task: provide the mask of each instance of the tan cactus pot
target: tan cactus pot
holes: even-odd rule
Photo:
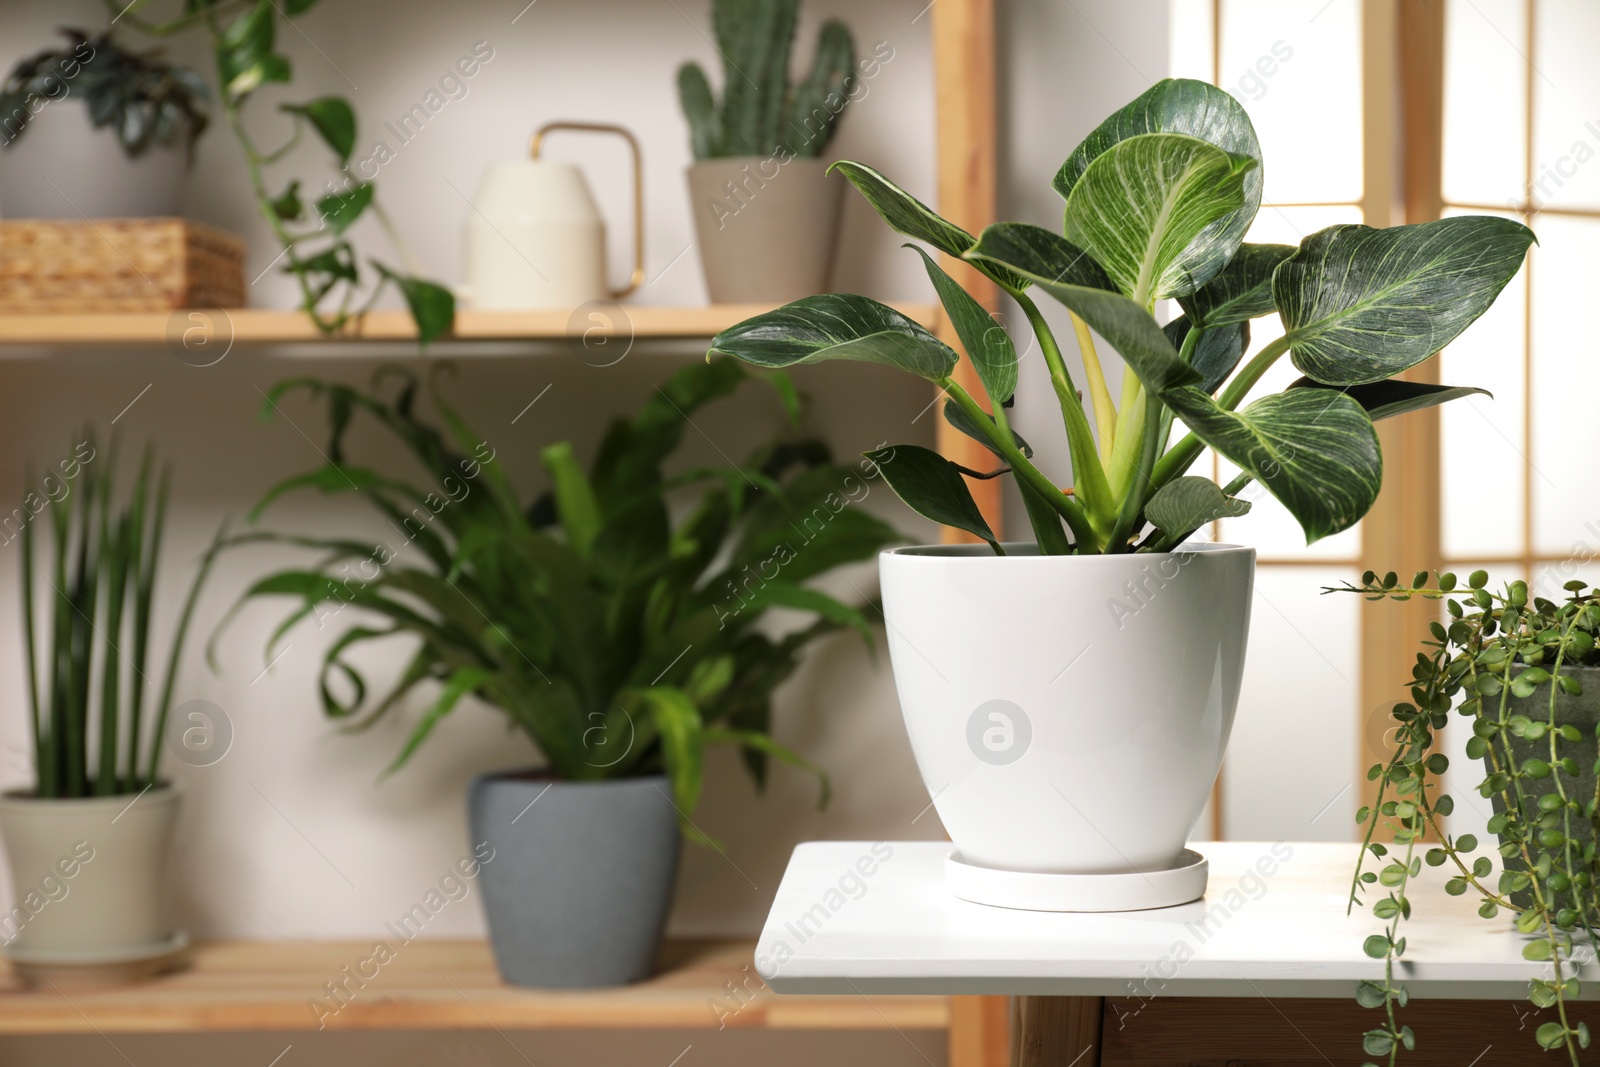
[[[783,303],[828,291],[845,179],[826,175],[827,162],[819,159],[751,156],[704,160],[688,168],[688,181],[701,261],[712,303]]]

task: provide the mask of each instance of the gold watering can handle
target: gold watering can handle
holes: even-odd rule
[[[530,138],[529,149],[531,158],[538,161],[546,134],[556,130],[616,134],[625,140],[632,154],[633,168],[633,196],[634,265],[627,287],[611,292],[612,297],[620,299],[634,292],[644,280],[644,234],[642,226],[643,203],[642,196],[642,162],[640,146],[635,136],[628,130],[620,126],[607,124],[572,122],[551,122],[540,127]]]

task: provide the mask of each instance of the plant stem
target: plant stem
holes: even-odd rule
[[[1098,554],[1099,546],[1084,510],[1031,463],[1016,446],[1008,431],[1003,433],[968,393],[952,379],[946,377],[936,383],[969,415],[1011,467],[1015,476],[1028,481],[1038,492],[1064,519],[1074,534],[1075,546],[1081,554]]]
[[[1110,396],[1091,330],[1076,313],[1069,313],[1084,365],[1099,441],[1099,453],[1102,464],[1109,475],[1112,454],[1117,432],[1117,409]]]
[[[1080,509],[1096,530],[1093,540],[1097,545],[1111,523],[1112,509],[1115,505],[1085,412],[1050,326],[1029,296],[1018,290],[1011,293],[1022,308],[1039,342],[1057,395],[1067,434],[1076,496]],[[1053,495],[1060,495],[1052,484]],[[1080,552],[1084,544],[1080,537]]]
[[[1145,492],[1159,451],[1162,402],[1152,393],[1145,398],[1145,412],[1142,428],[1140,452],[1132,479],[1124,496],[1121,511],[1107,544],[1107,551],[1113,553],[1129,551],[1129,540],[1135,532],[1134,527],[1148,497]]]
[[[258,152],[243,125],[242,115],[236,99],[229,93],[219,58],[218,64],[219,96],[221,105],[228,123],[242,149],[252,190],[260,213],[282,245],[289,262],[290,272],[294,274],[302,294],[302,305],[316,326],[325,334],[331,335],[344,325],[343,318],[325,320],[316,309],[316,300],[295,247],[297,238],[289,232],[272,205],[273,198],[267,188],[262,168],[267,158]],[[223,33],[214,9],[207,9],[205,21],[215,49]]]
[[[1267,344],[1225,388],[1218,398],[1218,404],[1227,411],[1235,410],[1248,394],[1250,390],[1289,348],[1289,342],[1286,335]]]

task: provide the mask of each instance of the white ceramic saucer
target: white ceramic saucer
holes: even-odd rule
[[[53,951],[23,950],[11,945],[0,950],[9,961],[18,978],[26,984],[36,986],[49,982],[76,986],[118,984],[150,977],[177,969],[184,965],[189,941],[188,935],[180,930],[157,942],[114,951],[96,950],[59,950]]]
[[[946,883],[955,896],[973,902],[1012,909],[1071,912],[1116,912],[1162,908],[1195,901],[1204,895],[1208,877],[1208,861],[1199,853],[1185,849],[1174,868],[1156,871],[1102,874],[1069,874],[1011,871],[978,866],[963,861],[955,850],[948,854],[945,861]]]

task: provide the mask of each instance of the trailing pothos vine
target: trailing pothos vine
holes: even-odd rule
[[[1556,1011],[1534,1034],[1544,1050],[1565,1050],[1575,1065],[1591,1039],[1587,1025],[1569,1020],[1567,1004],[1579,994],[1573,936],[1580,931],[1593,941],[1600,918],[1600,866],[1596,859],[1594,824],[1600,812],[1600,786],[1577,787],[1600,772],[1594,728],[1586,734],[1570,721],[1573,699],[1584,694],[1578,668],[1600,666],[1600,589],[1569,580],[1561,603],[1530,595],[1526,582],[1512,581],[1496,594],[1480,569],[1461,587],[1455,574],[1441,572],[1432,587],[1425,571],[1403,586],[1393,573],[1328,590],[1361,592],[1370,600],[1443,599],[1447,616],[1433,623],[1413,671],[1412,700],[1394,705],[1394,751],[1386,764],[1374,764],[1367,775],[1378,787],[1373,802],[1356,813],[1365,835],[1349,902],[1354,908],[1374,883],[1388,891],[1371,909],[1388,926],[1365,940],[1365,954],[1385,962],[1384,979],[1360,982],[1356,998],[1365,1007],[1384,1010],[1384,1022],[1363,1034],[1364,1051],[1393,1065],[1402,1051],[1415,1048],[1416,1035],[1397,1015],[1407,1004],[1407,988],[1395,978],[1407,944],[1400,930],[1413,909],[1407,890],[1425,865],[1451,868],[1445,890],[1452,895],[1476,894],[1481,917],[1494,920],[1505,909],[1526,941],[1523,957],[1550,964],[1549,977],[1531,980],[1527,996],[1535,1006]],[[1455,807],[1439,780],[1450,764],[1438,741],[1453,709],[1471,723],[1466,755],[1484,763],[1485,774],[1476,791],[1494,806],[1488,829],[1497,836],[1501,873],[1470,834],[1450,835],[1442,821]],[[1382,825],[1392,834],[1392,847],[1374,839]]]
[[[291,60],[275,51],[278,23],[309,11],[318,0],[187,0],[181,15],[161,22],[140,17],[149,0],[104,0],[119,22],[163,38],[192,30],[208,34],[215,62],[221,109],[244,154],[253,195],[262,216],[282,247],[283,270],[296,278],[302,308],[323,334],[336,335],[373,307],[392,281],[403,295],[424,344],[452,329],[455,299],[447,288],[417,276],[415,266],[400,272],[368,256],[371,275],[363,276],[360,259],[348,235],[349,227],[370,211],[405,258],[404,248],[388,217],[374,199],[374,183],[350,172],[350,158],[356,143],[356,117],[345,98],[327,95],[304,103],[279,103],[278,110],[293,119],[292,133],[278,146],[262,149],[246,126],[246,108],[266,85],[291,81]],[[302,180],[296,177],[279,186],[269,181],[269,170],[284,161],[309,127],[335,156],[338,175],[325,181],[324,194],[307,203],[302,196]]]

